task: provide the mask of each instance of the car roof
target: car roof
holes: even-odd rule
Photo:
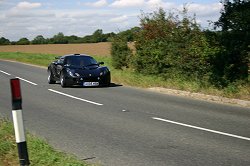
[[[91,57],[91,56],[84,54],[67,54],[69,55],[64,55],[60,57],[63,58],[71,56],[71,57],[74,56],[80,56]]]

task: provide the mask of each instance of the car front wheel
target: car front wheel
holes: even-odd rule
[[[66,87],[67,87],[67,86],[64,74],[62,72],[60,76],[60,81],[61,87],[64,87],[62,88]]]
[[[48,70],[48,83],[51,84],[55,84],[56,82],[54,79],[53,75],[51,71],[52,70]]]

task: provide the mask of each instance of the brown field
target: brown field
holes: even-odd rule
[[[110,56],[111,43],[109,42],[103,42],[103,43],[77,44],[56,44],[36,45],[16,45],[0,46],[0,52],[16,52],[35,53],[43,53],[61,55],[79,53],[92,55],[105,56]]]

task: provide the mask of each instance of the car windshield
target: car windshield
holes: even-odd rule
[[[65,58],[65,65],[72,66],[81,67],[86,66],[97,65],[97,61],[94,58],[86,56],[69,56]]]

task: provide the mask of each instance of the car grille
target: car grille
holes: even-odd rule
[[[100,81],[100,77],[83,77],[83,81],[88,82],[96,82]]]

